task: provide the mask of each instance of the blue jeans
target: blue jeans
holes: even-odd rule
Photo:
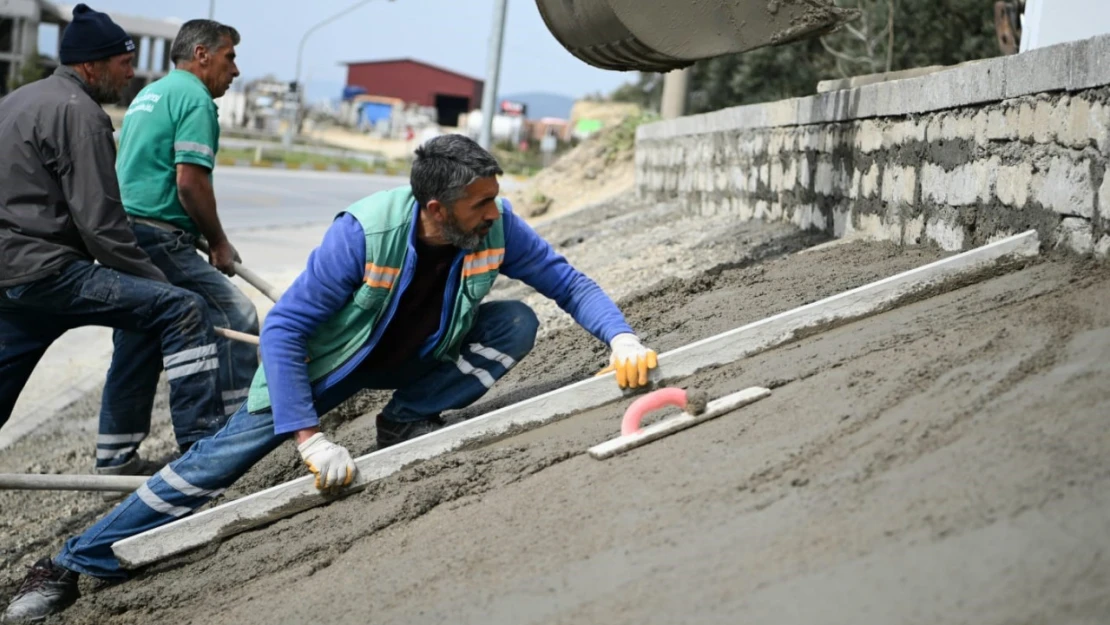
[[[91,325],[104,326],[144,333],[158,355],[160,368],[163,364],[173,373],[170,383],[171,418],[178,443],[182,446],[214,433],[225,421],[215,371],[207,365],[216,352],[215,338],[204,304],[199,296],[171,285],[130,275],[83,260],[74,260],[57,274],[24,284],[0,289],[0,426],[9,418],[18,397],[36,365],[49,346],[68,329]]]
[[[114,334],[114,353],[102,399],[96,455],[96,467],[111,467],[124,464],[136,455],[139,443],[149,434],[153,403],[163,363],[157,344],[152,343],[146,334],[118,329]],[[209,320],[215,326],[258,335],[260,322],[254,305],[234,284],[197,253],[194,236],[181,230],[172,232],[136,223],[133,227],[138,242],[173,285],[186,289],[200,296],[207,307]],[[230,415],[243,403],[258,365],[257,348],[252,345],[217,336],[215,357],[210,363],[218,372],[223,414]]]
[[[255,464],[291,436],[274,434],[272,413],[268,410],[251,414],[243,404],[215,436],[198,441],[182,457],[170,463],[82,535],[70,538],[54,561],[71,571],[102,578],[119,579],[127,576],[110,548],[113,543],[174,521],[189,514],[224,491]],[[385,414],[403,418],[427,418],[446,410],[466,407],[481,397],[499,379],[532,349],[539,324],[533,311],[521,302],[504,301],[481,304],[476,325],[464,340],[462,353],[457,362],[420,361],[398,368],[397,373],[351,376],[314,400],[317,414],[324,414],[361,389],[396,389]],[[402,371],[407,375],[423,371],[405,379],[399,379]]]

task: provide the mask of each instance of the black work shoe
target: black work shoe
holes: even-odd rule
[[[447,424],[438,416],[430,417],[421,421],[407,422],[397,422],[386,419],[380,413],[376,418],[378,449],[382,449],[423,435],[443,428]]]
[[[62,611],[74,603],[79,596],[77,573],[54,564],[51,558],[47,557],[39,560],[33,565],[0,619],[1,623],[26,623],[40,621],[48,616]]]

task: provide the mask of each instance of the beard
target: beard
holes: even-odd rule
[[[101,79],[90,85],[90,90],[92,98],[99,104],[112,104],[120,101],[122,89],[114,86],[109,83],[109,79],[105,77],[101,77]]]
[[[493,221],[486,221],[469,232],[460,225],[452,209],[443,225],[443,237],[451,244],[463,250],[472,250],[478,248],[494,223]]]

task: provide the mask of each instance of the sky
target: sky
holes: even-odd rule
[[[1022,48],[1042,47],[1059,43],[1092,37],[1096,35],[1110,33],[1110,4],[1105,0],[1027,0],[1026,9],[1026,19],[1033,15],[1039,16],[1040,20],[1035,27],[1027,21],[1024,26]]]
[[[492,25],[494,0],[372,0],[345,17],[312,33],[304,48],[302,76],[309,101],[338,98],[346,77],[341,61],[411,57],[481,79],[486,77],[489,37]],[[543,91],[577,98],[598,91],[606,93],[635,78],[633,74],[596,69],[569,54],[548,31],[533,0],[509,0],[500,82],[499,95]],[[355,4],[355,0],[215,0],[215,19],[238,28],[243,39],[237,50],[242,80],[271,74],[289,81],[295,75],[297,49],[303,34],[313,25]],[[159,18],[189,19],[209,16],[207,0],[85,0],[95,10]],[[40,49],[57,49],[46,34],[40,40]]]

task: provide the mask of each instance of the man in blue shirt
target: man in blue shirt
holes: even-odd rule
[[[497,176],[503,172],[493,157],[471,140],[458,134],[435,137],[416,151],[410,186],[374,194],[341,212],[307,262],[307,267],[269,313],[261,335],[262,366],[256,375],[249,398],[215,436],[199,441],[181,458],[169,464],[88,531],[67,541],[60,555],[38,561],[7,610],[25,618],[52,615],[76,600],[78,573],[114,580],[127,576],[110,548],[113,543],[187,515],[227,488],[259,460],[291,437],[320,491],[338,492],[355,478],[356,468],[347,449],[329,441],[321,430],[318,418],[361,389],[394,389],[393,398],[377,418],[379,449],[443,428],[440,412],[470,406],[532,349],[538,326],[536,315],[523,303],[512,301],[481,302],[499,273],[521,280],[555,301],[589,332],[612,347],[610,362],[621,388],[646,386],[657,355],[642,345],[615,304],[591,279],[575,269],[500,199]]]

